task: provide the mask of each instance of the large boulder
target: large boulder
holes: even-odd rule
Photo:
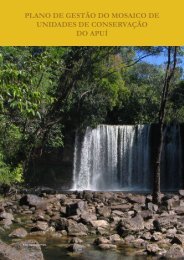
[[[3,226],[4,224],[4,227],[9,227],[12,223],[12,222],[14,219],[13,215],[10,213],[8,213],[4,211],[5,212],[1,212],[0,215],[0,222]]]
[[[87,202],[82,200],[79,201],[75,203],[69,204],[66,206],[66,213],[67,217],[74,215],[80,215],[83,211],[87,211],[88,207],[87,206]]]
[[[122,219],[119,224],[118,227],[118,233],[121,235],[131,233],[138,232],[142,230],[144,230],[144,221],[141,215],[138,214],[134,217],[129,219],[127,218]]]
[[[12,232],[11,233],[10,235],[9,233],[9,237],[16,238],[22,238],[26,237],[28,233],[27,232],[24,228],[21,227],[16,229]]]
[[[75,236],[80,236],[87,235],[88,231],[87,225],[86,227],[85,225],[81,223],[77,223],[77,222],[71,219],[69,219],[68,222],[67,227],[68,235]]]
[[[90,221],[91,226],[95,228],[100,228],[98,227],[104,228],[108,228],[109,227],[109,223],[105,220],[96,220],[94,221]]]
[[[35,225],[31,230],[32,232],[39,231],[47,231],[48,227],[48,223],[44,221],[37,221]]]
[[[13,247],[19,251],[20,251],[23,256],[24,257],[20,258],[18,259],[25,260],[42,260],[44,259],[43,254],[41,250],[41,246],[39,244],[36,240],[23,240],[25,241],[18,242],[14,244],[12,244]]]
[[[110,217],[111,213],[111,208],[106,206],[102,206],[104,207],[98,207],[97,209],[97,213],[101,216],[105,217],[106,218]]]
[[[20,200],[20,205],[26,205],[30,207],[36,207],[36,209],[41,209],[46,210],[47,208],[47,206],[48,200],[44,198],[42,198],[36,195],[30,194],[26,194],[28,195],[24,195]]]
[[[69,245],[68,249],[70,252],[74,252],[79,253],[83,252],[85,248],[85,246],[80,244],[75,243],[70,245]]]
[[[138,195],[134,194],[129,194],[131,195],[127,196],[127,200],[132,203],[134,203],[143,204],[141,205],[145,204],[146,197],[142,195],[136,194]]]
[[[153,221],[153,223],[155,230],[160,231],[165,231],[167,229],[174,228],[172,227],[177,225],[177,216],[173,215],[168,215],[166,216],[161,216]]]
[[[184,252],[183,248],[179,245],[175,244],[173,244],[167,252],[165,256],[167,257],[165,258],[176,259],[183,259],[184,257]]]
[[[8,245],[0,240],[0,259],[3,260],[18,260],[16,259],[23,260],[44,260],[40,245],[39,244],[37,241],[33,240],[25,240],[25,241],[14,243],[16,244]]]

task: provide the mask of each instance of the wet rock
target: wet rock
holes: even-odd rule
[[[125,243],[128,244],[132,243],[136,238],[134,237],[136,236],[131,235],[127,235],[124,239]]]
[[[39,231],[46,231],[48,228],[48,223],[44,221],[37,221],[35,225],[31,230],[32,232]]]
[[[66,214],[68,217],[74,215],[80,215],[83,211],[87,211],[88,207],[87,206],[87,202],[86,202],[82,200],[81,200],[76,203],[68,204],[66,207]]]
[[[85,246],[80,244],[74,243],[75,244],[71,244],[68,248],[69,251],[72,252],[80,253],[84,251],[85,247]]]
[[[19,228],[15,229],[10,235],[9,233],[9,237],[16,238],[22,238],[26,237],[28,233],[27,232],[24,228]]]
[[[97,247],[100,249],[105,250],[112,250],[115,249],[113,250],[117,249],[117,246],[113,244],[101,244]]]
[[[16,259],[25,260],[44,260],[40,245],[39,245],[37,241],[33,240],[27,240],[20,242],[10,245],[5,244],[4,242],[0,241],[0,259],[3,260],[18,260]]]
[[[69,219],[68,222],[67,226],[68,234],[68,235],[75,236],[80,236],[87,235],[88,231],[87,225],[86,227],[85,225],[81,223],[77,223],[76,221]]]
[[[121,237],[117,234],[112,234],[114,235],[110,235],[109,238],[110,242],[113,243],[119,242],[122,241]]]
[[[166,256],[166,258],[176,259],[183,258],[184,256],[184,252],[183,248],[179,245],[175,244],[173,244],[167,252],[165,256]]]
[[[161,249],[157,244],[147,244],[146,249],[147,253],[151,255],[155,255],[160,254],[158,253],[162,250]]]
[[[110,240],[104,237],[100,237],[96,239],[95,238],[94,244],[98,245],[103,244],[111,244]]]
[[[23,256],[24,257],[20,258],[18,259],[25,260],[44,260],[43,254],[41,250],[41,246],[39,244],[36,240],[23,240],[25,241],[18,242],[14,244],[11,245],[19,251],[20,251]]]
[[[0,241],[0,259],[3,260],[12,260],[23,259],[22,256],[21,252],[20,252],[11,246],[4,243],[5,242]]]
[[[82,244],[83,242],[83,240],[77,237],[72,238],[69,242],[71,244]]]
[[[139,238],[137,240],[136,238],[133,242],[132,240],[132,243],[135,248],[146,248],[146,247],[148,243],[148,242],[143,239]]]
[[[61,217],[59,220],[52,222],[54,223],[51,222],[54,227],[55,227],[57,231],[66,230],[68,225],[68,221],[67,218],[65,218]]]

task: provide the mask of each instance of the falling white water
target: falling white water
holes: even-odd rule
[[[127,125],[123,126],[118,126],[100,125],[95,129],[87,128],[84,136],[82,140],[77,135],[75,142],[73,178],[73,189],[78,190],[104,190],[143,189],[145,190],[150,188],[150,160],[149,141],[150,125],[145,125],[131,126]]]

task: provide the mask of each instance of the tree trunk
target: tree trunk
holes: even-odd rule
[[[173,47],[169,46],[167,49],[167,65],[165,75],[164,83],[161,100],[159,112],[158,125],[158,141],[156,151],[156,157],[154,158],[153,177],[153,202],[157,204],[161,203],[160,202],[160,175],[161,157],[164,140],[164,122],[166,110],[166,107],[168,95],[170,84],[175,72],[176,65],[177,47]]]

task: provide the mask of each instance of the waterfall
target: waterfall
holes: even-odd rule
[[[74,155],[73,180],[73,190],[136,190],[147,191],[151,189],[152,185],[152,166],[151,159],[152,151],[150,139],[152,139],[151,134],[151,125],[124,125],[120,126],[108,125],[100,125],[96,128],[92,130],[89,126],[86,130],[84,136],[76,135]],[[162,174],[161,178],[164,182],[163,188],[173,189],[180,184],[180,177],[177,184],[175,180],[177,172],[181,178],[181,175],[181,144],[179,126],[165,127],[164,148],[162,154]]]

